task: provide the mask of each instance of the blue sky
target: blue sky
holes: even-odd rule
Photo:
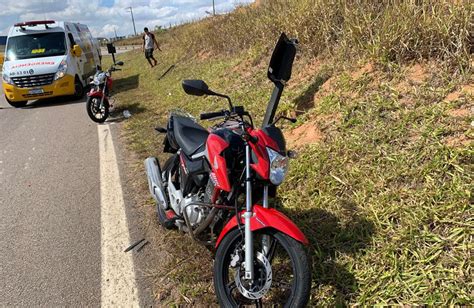
[[[113,7],[115,1],[113,0],[102,0],[101,2],[101,6],[109,7]]]
[[[152,29],[157,25],[167,26],[201,18],[207,15],[206,11],[212,12],[212,0],[82,0],[25,0],[21,1],[0,0],[0,35],[6,35],[10,26],[15,23],[20,21],[50,19],[65,21],[80,22],[88,25],[94,36],[113,37],[115,30],[119,36],[133,34],[133,27],[130,13],[125,8],[132,6],[137,30],[137,32],[141,32],[145,26]],[[219,14],[233,10],[237,5],[255,2],[252,0],[215,0],[216,10]]]

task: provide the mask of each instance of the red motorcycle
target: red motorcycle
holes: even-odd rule
[[[182,85],[187,94],[200,96],[211,95],[227,98],[230,109],[200,114],[201,120],[222,120],[208,131],[200,125],[189,115],[181,111],[172,111],[166,128],[156,128],[160,132],[166,134],[164,141],[164,151],[172,154],[162,167],[154,156],[145,160],[150,192],[156,201],[158,221],[166,228],[177,228],[190,234],[192,238],[215,250],[214,275],[214,286],[220,304],[224,307],[247,305],[275,305],[289,307],[305,306],[309,298],[311,283],[310,263],[304,247],[309,242],[300,229],[286,216],[270,206],[270,196],[275,195],[276,187],[282,183],[288,170],[288,163],[293,154],[287,151],[283,134],[276,124],[280,119],[295,120],[284,117],[273,120],[284,85],[290,79],[292,66],[296,51],[296,40],[291,40],[282,34],[273,53],[268,72],[268,76],[275,86],[261,129],[255,128],[250,114],[241,106],[234,106],[228,96],[211,91],[203,80],[185,80]]]
[[[116,65],[121,66],[125,63],[121,61],[114,63],[107,71],[103,71],[98,65],[96,74],[92,78],[90,82],[91,88],[87,95],[87,101],[86,106],[87,112],[89,116],[94,122],[101,123],[105,122],[109,115],[109,111],[110,107],[109,98],[110,92],[112,88],[113,80],[111,77],[113,71],[117,71],[121,70],[115,67]]]

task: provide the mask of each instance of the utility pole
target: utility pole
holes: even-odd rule
[[[115,38],[117,41],[117,36],[116,27],[114,27]]]
[[[215,0],[213,0],[213,16],[217,15],[216,14],[215,9]]]
[[[126,9],[130,11],[133,25],[134,29],[135,37],[137,34],[134,20],[133,11],[132,7],[131,6],[126,8]]]

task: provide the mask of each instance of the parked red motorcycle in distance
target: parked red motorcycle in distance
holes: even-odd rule
[[[172,111],[166,128],[156,128],[160,132],[166,134],[164,141],[164,151],[172,154],[162,168],[155,157],[146,158],[145,163],[150,192],[156,201],[157,219],[166,228],[177,228],[189,233],[192,238],[215,250],[214,275],[214,287],[220,304],[224,307],[235,307],[243,305],[298,307],[305,306],[309,298],[311,283],[310,263],[304,247],[308,242],[307,238],[290,219],[269,205],[269,197],[284,180],[292,153],[287,151],[284,136],[276,124],[280,119],[295,120],[284,117],[274,118],[285,83],[290,79],[292,66],[296,52],[296,40],[290,40],[283,33],[274,49],[267,75],[275,85],[263,122],[262,129],[255,128],[250,114],[241,106],[234,106],[228,96],[211,91],[203,80],[185,80],[182,85],[186,93],[192,95],[211,95],[227,98],[230,109],[200,114],[201,120],[222,120],[208,131],[200,125],[189,115],[181,111]]]
[[[87,112],[89,116],[94,122],[101,123],[105,122],[109,115],[110,108],[109,97],[110,92],[112,88],[113,80],[111,76],[113,71],[117,71],[122,70],[115,67],[116,66],[122,66],[124,63],[121,61],[114,63],[107,71],[102,71],[99,65],[96,73],[92,78],[90,82],[91,89],[87,94],[87,101],[86,106]]]

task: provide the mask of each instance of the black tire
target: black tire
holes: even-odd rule
[[[84,87],[82,83],[76,75],[75,80],[74,87],[75,91],[73,96],[74,96],[75,99],[81,99],[84,95],[85,92]]]
[[[86,105],[87,112],[92,121],[93,121],[97,123],[101,123],[105,122],[109,115],[109,106],[107,101],[104,101],[104,110],[101,111],[101,117],[96,117],[99,113],[99,111],[97,107],[100,102],[100,98],[94,97],[88,97]]]
[[[6,100],[12,107],[17,108],[25,107],[26,106],[28,101],[23,101],[13,102],[7,99],[5,95]]]
[[[235,250],[243,245],[242,234],[240,230],[235,229],[227,234],[222,241],[219,246],[216,253],[214,265],[214,283],[215,291],[221,307],[236,307],[242,305],[246,306],[249,305],[276,307],[305,307],[309,299],[311,284],[311,270],[308,257],[302,244],[287,235],[275,230],[267,228],[254,232],[254,241],[255,251],[259,250],[257,238],[263,235],[271,236],[272,242],[280,245],[282,249],[288,256],[292,263],[291,267],[287,265],[283,268],[277,264],[279,259],[269,255],[267,255],[272,267],[273,277],[283,275],[283,272],[291,271],[294,276],[290,275],[291,279],[291,287],[288,286],[285,294],[283,294],[283,288],[275,287],[275,280],[273,280],[269,290],[260,300],[251,300],[246,298],[240,293],[235,285],[234,279],[229,273],[229,269],[231,258]],[[237,298],[232,294],[235,293]]]

